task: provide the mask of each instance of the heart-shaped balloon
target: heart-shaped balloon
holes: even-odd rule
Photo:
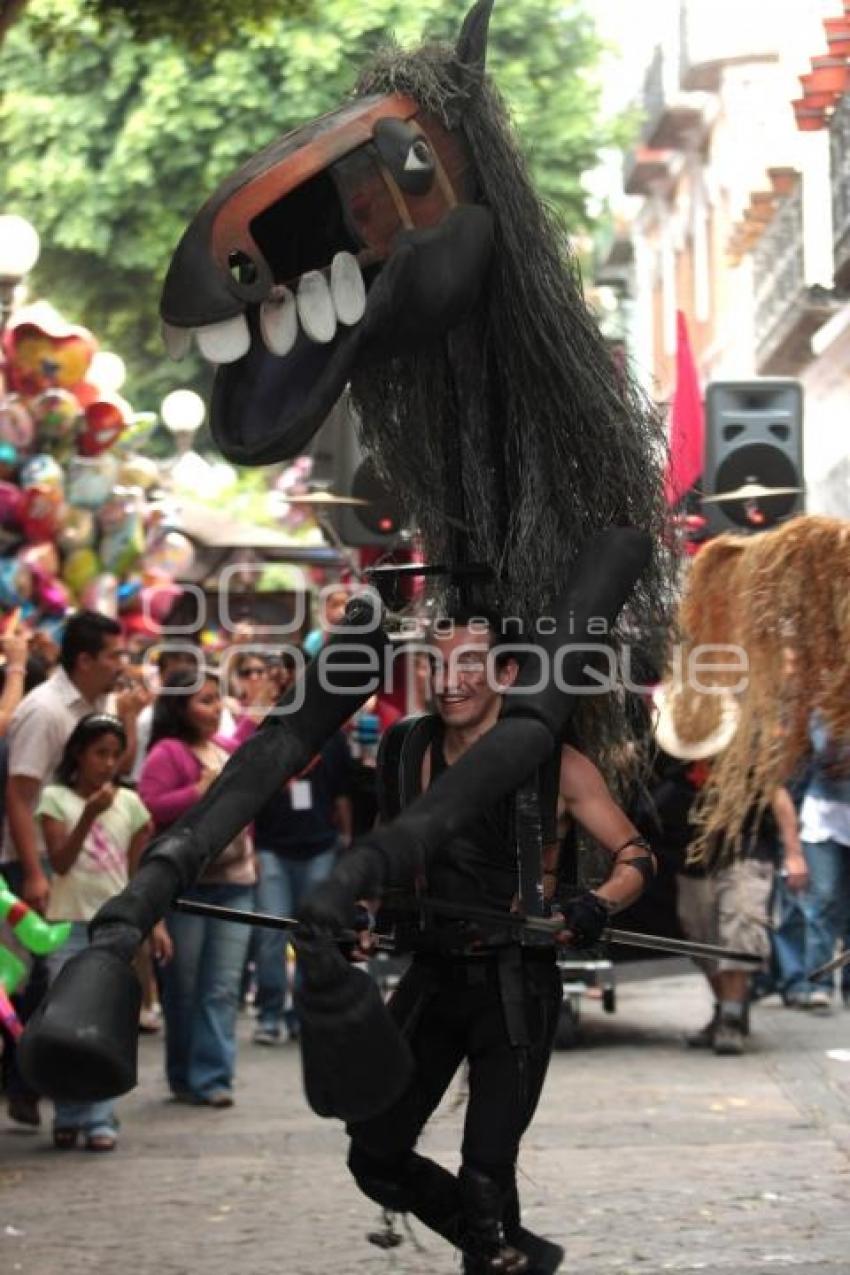
[[[103,396],[84,408],[85,424],[77,437],[77,449],[81,456],[90,458],[98,456],[109,449],[121,435],[133,411],[126,402],[117,395]]]
[[[28,397],[33,397],[52,387],[71,389],[83,381],[97,347],[97,343],[91,332],[83,327],[69,324],[47,303],[40,302],[16,312],[10,322],[6,337],[8,356],[7,376],[11,388]]]

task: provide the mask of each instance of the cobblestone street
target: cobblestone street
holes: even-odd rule
[[[742,1058],[719,1058],[682,1048],[681,1032],[701,1025],[709,1002],[696,974],[620,983],[617,1013],[607,1016],[597,1002],[584,1002],[582,1047],[555,1055],[540,1108],[520,1159],[527,1224],[567,1245],[566,1275],[653,1275],[665,1271],[841,1273],[850,1269],[850,1053],[832,1059],[826,1052],[850,1047],[850,1010],[818,1018],[783,1009],[775,998],[755,1011],[752,1052]],[[0,1126],[0,1272],[28,1275],[240,1275],[315,1275],[356,1269],[364,1275],[449,1275],[459,1269],[452,1251],[415,1223],[420,1252],[410,1241],[388,1254],[365,1242],[378,1212],[358,1195],[344,1168],[344,1138],[340,1127],[312,1116],[302,1097],[297,1046],[263,1049],[249,1043],[251,1020],[244,1016],[236,1108],[221,1112],[166,1103],[158,1038],[141,1041],[141,1084],[120,1103],[121,1142],[113,1156],[53,1151],[47,1134]],[[423,1142],[428,1151],[453,1167],[459,1141],[458,1114],[450,1096]]]

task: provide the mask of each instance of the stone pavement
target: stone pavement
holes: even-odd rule
[[[568,1246],[565,1275],[654,1275],[664,1272],[792,1272],[796,1275],[846,1275],[850,1268],[850,1010],[815,1018],[770,1002],[754,1011],[754,1048],[743,1058],[720,1058],[682,1049],[679,1033],[702,1024],[708,1001],[696,974],[620,983],[615,1015],[585,1001],[582,1047],[555,1055],[539,1113],[523,1147],[521,1182],[528,1224]],[[53,1151],[46,1133],[31,1134],[0,1123],[0,1273],[8,1275],[327,1275],[355,1269],[363,1275],[457,1275],[459,1267],[450,1249],[415,1223],[420,1252],[410,1242],[387,1254],[365,1242],[378,1212],[354,1190],[344,1167],[344,1140],[340,1127],[311,1115],[303,1100],[296,1046],[264,1049],[251,1045],[248,1016],[243,1019],[236,1108],[225,1112],[176,1106],[164,1100],[159,1039],[141,1040],[141,1085],[120,1102],[121,1146],[113,1155]],[[453,1167],[459,1139],[458,1087],[441,1109],[422,1145]],[[847,1061],[829,1058],[826,1051],[847,1047]]]

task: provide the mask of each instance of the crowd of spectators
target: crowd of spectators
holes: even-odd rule
[[[0,797],[4,812],[0,872],[15,895],[51,920],[72,922],[71,938],[50,959],[32,958],[27,985],[13,997],[20,1019],[26,1021],[65,962],[87,942],[86,922],[133,874],[150,837],[166,829],[202,798],[236,747],[254,732],[297,673],[294,656],[253,642],[247,631],[221,673],[188,647],[160,648],[145,677],[129,661],[118,623],[85,610],[69,618],[59,647],[13,633],[3,638],[0,672]],[[702,964],[714,1002],[710,1020],[686,1042],[724,1055],[745,1050],[752,1000],[777,992],[789,1008],[828,1012],[836,998],[832,975],[811,976],[850,935],[850,746],[826,738],[820,722],[813,719],[808,767],[747,824],[742,852],[734,862],[710,871],[689,861],[690,816],[708,767],[725,742],[729,722],[722,723],[697,749],[677,738],[667,713],[656,717],[655,769],[633,814],[676,879],[679,924],[686,935],[762,956],[762,972],[735,961]],[[144,995],[140,1030],[162,1032],[168,1097],[212,1109],[233,1106],[239,1006],[251,1000],[255,1017],[252,1045],[270,1047],[299,1035],[291,984],[295,964],[283,931],[257,929],[175,909],[154,931],[137,964]],[[186,895],[196,901],[289,916],[374,814],[374,741],[399,713],[378,699],[328,741],[307,772],[280,788]],[[111,1103],[55,1105],[52,1134],[55,1147],[107,1151],[116,1145],[117,1123]],[[35,1128],[41,1124],[43,1102],[17,1071],[14,1037],[2,1039],[2,1085],[9,1119]],[[427,705],[428,666],[421,655],[414,657],[419,699]],[[313,655],[327,638],[323,627],[310,637]]]

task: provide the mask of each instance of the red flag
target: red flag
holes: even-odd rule
[[[665,480],[665,488],[668,505],[675,506],[702,474],[703,463],[704,427],[702,398],[696,366],[691,349],[685,315],[677,310],[676,382],[670,419],[668,468]]]

